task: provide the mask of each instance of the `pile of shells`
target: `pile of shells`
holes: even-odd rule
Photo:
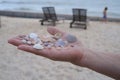
[[[61,33],[57,33],[53,36],[51,35],[47,35],[39,37],[36,33],[31,33],[27,35],[22,39],[22,43],[30,45],[34,46],[32,47],[39,50],[46,48],[57,47],[64,47],[68,45],[70,43],[76,42],[77,40],[77,38],[75,36],[71,35],[67,35],[65,40],[62,39],[62,34]]]

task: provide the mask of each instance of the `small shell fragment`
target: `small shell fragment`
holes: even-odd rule
[[[36,43],[33,39],[31,42],[32,45],[36,44]]]
[[[41,43],[44,43],[40,40],[42,39],[37,38],[35,39],[35,43],[43,44]]]
[[[46,42],[53,42],[53,40],[52,36],[46,35],[41,37],[41,41]]]
[[[28,35],[23,38],[28,41],[29,40],[29,36]]]
[[[30,41],[25,42],[30,45],[33,43]]]
[[[58,39],[55,44],[56,47],[63,47],[67,44],[66,43],[64,40],[60,39]]]
[[[23,38],[22,43],[26,44],[28,42],[24,39]]]
[[[44,47],[40,44],[36,44],[32,46],[34,47],[32,48],[39,49],[44,49]]]
[[[62,34],[60,33],[56,33],[54,36],[54,38],[59,39],[61,38]]]

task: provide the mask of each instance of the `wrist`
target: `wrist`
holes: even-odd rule
[[[83,48],[81,52],[80,50],[80,52],[76,54],[76,59],[75,59],[73,63],[72,61],[73,64],[83,67],[88,67],[87,64],[87,63],[92,52],[92,51],[86,48]]]

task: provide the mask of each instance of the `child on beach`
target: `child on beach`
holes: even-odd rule
[[[108,8],[106,6],[103,11],[103,21],[105,21],[106,23],[107,19],[107,12]]]

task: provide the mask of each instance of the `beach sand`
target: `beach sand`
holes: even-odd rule
[[[35,32],[40,34],[41,35],[48,34],[46,30],[48,25],[41,26],[39,20],[39,19],[18,18],[17,18],[9,17],[2,17],[2,26],[0,29],[0,80],[115,80],[106,76],[93,71],[89,69],[80,67],[66,62],[53,61],[49,59],[39,56],[26,52],[18,50],[16,47],[7,43],[7,40],[10,38],[20,34],[28,34],[32,32]],[[89,21],[88,28],[89,29],[85,30],[80,28],[69,28],[69,23],[71,22],[67,20],[66,19],[64,23],[61,21],[57,23],[56,28],[57,28],[70,33],[77,36],[77,37],[85,46],[86,47],[90,49],[102,52],[106,52],[113,53],[115,54],[120,52],[120,23],[114,22],[109,22],[105,23],[98,21]]]

